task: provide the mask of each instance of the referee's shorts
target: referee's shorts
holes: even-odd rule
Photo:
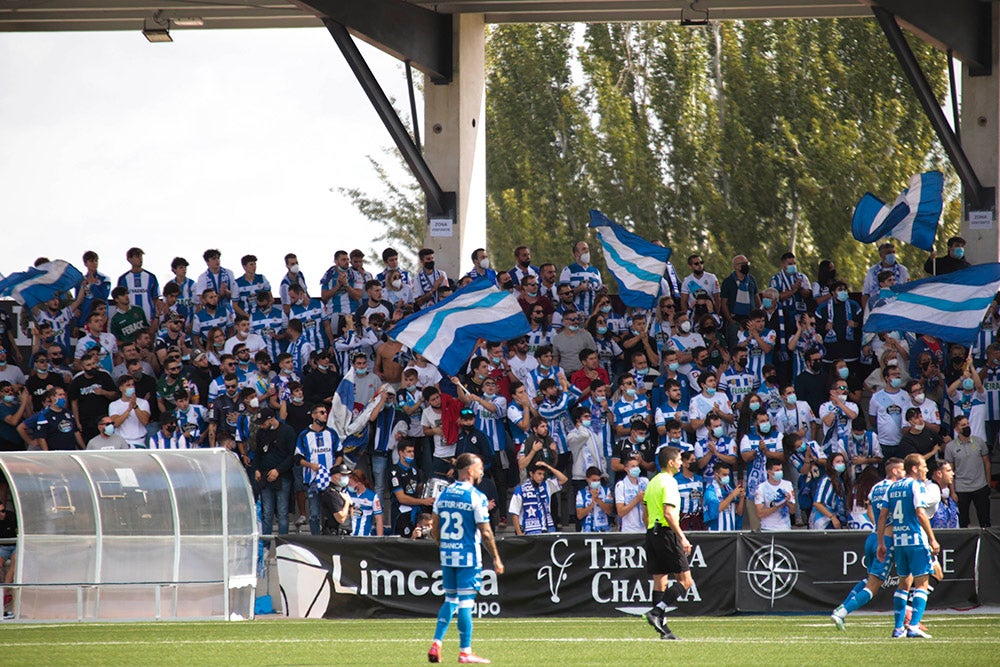
[[[653,575],[686,572],[691,569],[687,558],[682,549],[675,533],[668,526],[657,526],[646,531],[645,545],[648,573]]]

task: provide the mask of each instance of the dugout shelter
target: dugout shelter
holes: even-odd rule
[[[251,619],[255,596],[259,533],[252,491],[242,466],[232,453],[222,449],[170,451],[0,452],[0,470],[9,482],[18,524],[13,592],[15,619],[25,621],[77,621],[203,619]]]

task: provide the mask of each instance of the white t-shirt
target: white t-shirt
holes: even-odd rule
[[[776,415],[776,423],[778,430],[784,433],[796,432],[805,429],[806,431],[806,436],[810,436],[810,425],[816,421],[816,419],[808,403],[800,400],[796,402],[795,408],[789,407],[787,403],[783,402]]]
[[[251,357],[260,351],[266,349],[267,345],[263,338],[258,334],[250,332],[245,340],[241,340],[235,335],[227,339],[224,346],[224,353],[228,354],[232,354],[235,346],[240,343],[244,343],[250,353]]]
[[[732,410],[726,395],[721,391],[717,391],[711,398],[707,397],[703,394],[699,393],[691,398],[689,406],[689,420],[704,420],[706,416],[716,406],[719,413],[731,415]],[[708,432],[707,427],[703,424],[696,432],[696,439],[700,440],[708,438]]]
[[[433,456],[439,458],[452,458],[455,456],[456,444],[446,445],[443,435],[434,435],[433,438],[434,445],[433,450]],[[422,426],[429,428],[439,428],[441,425],[441,411],[428,406],[423,411],[421,422]]]
[[[437,368],[429,363],[423,368],[411,363],[407,368],[412,368],[417,371],[418,375],[416,386],[422,389],[428,386],[436,385],[443,377]]]
[[[904,415],[905,406],[909,401],[909,394],[902,390],[892,393],[883,389],[872,395],[869,406],[868,415],[876,418],[878,438],[882,445],[893,447],[898,446],[901,436],[902,424],[905,420]]]
[[[132,446],[143,445],[145,440],[146,430],[145,426],[142,424],[134,411],[132,411],[121,425],[116,428],[116,432],[120,435]],[[121,399],[112,402],[109,406],[109,416],[116,416],[124,414],[128,410],[129,402]],[[137,408],[145,412],[149,413],[150,408],[148,402],[141,398],[136,398],[136,404]]]
[[[763,482],[757,487],[754,500],[755,504],[770,507],[774,506],[784,499],[794,502],[794,492],[791,483],[785,479],[775,485],[768,481]],[[775,531],[790,530],[791,526],[789,506],[785,504],[782,509],[760,519],[761,531]]]
[[[648,485],[648,479],[640,476],[634,483],[627,477],[616,484],[614,489],[615,503],[627,505],[641,492],[645,491]],[[642,511],[643,503],[639,502],[626,514],[620,517],[620,531],[631,533],[645,533],[646,525],[642,518]]]
[[[681,294],[694,294],[697,290],[701,289],[705,290],[709,297],[720,294],[720,288],[718,279],[715,275],[706,271],[700,278],[695,276],[692,272],[681,281],[680,290]]]
[[[538,360],[534,357],[529,355],[522,361],[518,356],[514,355],[508,361],[511,371],[519,381],[529,389],[529,395],[533,395],[530,373],[538,367]]]

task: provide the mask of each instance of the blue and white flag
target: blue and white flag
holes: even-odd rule
[[[893,331],[904,331],[935,336],[945,341],[970,345],[976,340],[982,319],[1000,287],[1000,262],[977,265],[941,276],[928,278],[892,287],[895,297],[872,309],[863,327],[865,332],[874,333]]]
[[[618,283],[620,298],[626,306],[649,309],[653,308],[660,293],[661,284],[671,252],[670,248],[657,245],[627,230],[598,211],[590,210],[590,227],[596,229],[603,249],[607,267]]]
[[[944,176],[939,170],[911,176],[909,188],[902,193],[893,204],[886,204],[871,193],[866,193],[855,208],[852,224],[853,238],[863,243],[872,243],[890,235],[896,239],[927,251],[932,251],[943,206],[943,190]]]
[[[378,394],[366,405],[356,402],[355,396],[357,375],[355,370],[352,366],[344,376],[334,394],[328,417],[327,426],[337,434],[345,448],[350,446],[350,438],[364,431],[368,425],[370,416],[377,403]]]
[[[30,308],[51,299],[60,292],[68,291],[76,287],[83,279],[81,272],[64,260],[55,260],[29,269],[27,271],[14,273],[0,281],[0,296],[9,296],[22,305]]]
[[[451,296],[429,308],[421,310],[399,321],[388,333],[390,337],[425,357],[449,376],[457,374],[463,367],[479,338],[495,341],[506,341],[526,334],[530,327],[516,297],[498,289],[491,279],[484,277],[477,279]]]

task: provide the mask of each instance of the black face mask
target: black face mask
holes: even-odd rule
[[[744,275],[747,275],[750,269],[750,267],[749,263],[744,263],[746,264],[742,264],[737,268],[738,272]]]
[[[772,384],[776,382],[778,376],[774,375],[769,375],[765,377],[765,381],[768,383]]]
[[[318,418],[314,418],[314,420],[313,420],[315,424],[321,426],[325,426],[327,420]]]
[[[951,359],[952,363],[957,366],[962,364],[964,362],[964,358],[956,356]]]
[[[968,438],[971,434],[971,428],[970,426],[966,426],[961,429],[960,430],[960,434],[964,437]]]
[[[429,271],[434,270],[435,266],[435,261],[431,261],[429,262],[424,263],[424,269]]]

